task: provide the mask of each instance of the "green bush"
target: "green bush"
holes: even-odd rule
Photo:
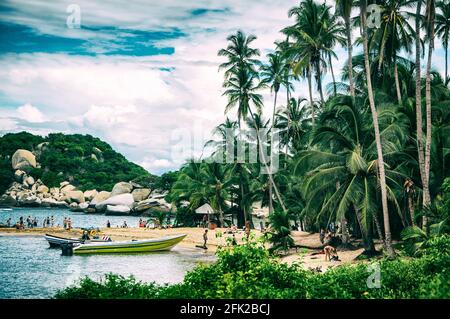
[[[215,264],[198,266],[187,274],[183,282],[175,285],[161,285],[138,282],[132,277],[128,278],[112,275],[107,275],[104,281],[96,282],[86,277],[76,286],[67,288],[57,293],[56,298],[229,298],[291,298],[302,299],[306,298],[321,299],[337,298],[341,299],[422,298],[448,298],[450,294],[450,235],[444,235],[427,241],[420,258],[406,258],[394,260],[383,259],[376,262],[380,270],[380,287],[370,289],[366,283],[369,275],[368,264],[346,265],[329,270],[324,273],[313,273],[297,264],[289,265],[282,263],[271,257],[263,247],[256,243],[224,248],[218,251],[218,260]]]

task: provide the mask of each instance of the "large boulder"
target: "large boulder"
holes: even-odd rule
[[[15,170],[21,170],[28,171],[33,168],[36,168],[37,164],[36,159],[34,154],[27,150],[21,149],[19,149],[13,154],[12,159],[12,168]]]
[[[76,189],[76,187],[72,185],[68,184],[61,188],[61,193],[66,194],[69,192],[75,191]]]
[[[84,197],[86,201],[92,201],[98,193],[97,190],[88,190],[84,192]]]
[[[110,197],[111,193],[106,191],[102,191],[95,195],[91,202],[91,204],[96,204],[104,201]]]
[[[132,192],[133,197],[135,202],[139,202],[144,200],[148,198],[151,192],[151,190],[147,188],[140,188],[138,189],[134,189]]]
[[[66,186],[70,184],[68,181],[63,181],[65,182],[61,182],[60,185],[60,189],[61,189]],[[57,175],[62,174],[62,172],[61,172]]]
[[[49,192],[49,188],[48,187],[44,185],[41,185],[37,187],[37,192],[40,193],[47,193]]]
[[[69,207],[70,211],[77,212],[81,212],[84,210],[80,209],[80,208],[78,204],[79,203],[73,202],[71,203],[70,203]]]
[[[81,191],[68,191],[70,192],[65,192],[66,200],[67,201],[71,203],[75,202],[76,203],[81,203],[85,202],[85,198],[83,192]]]
[[[130,207],[123,205],[107,205],[106,208],[105,215],[127,215],[129,214],[131,210]]]
[[[122,194],[131,193],[132,189],[133,191],[133,187],[130,183],[124,182],[120,182],[115,184],[111,192],[111,197],[114,196]]]
[[[103,201],[96,204],[95,207],[98,211],[102,211],[105,210],[107,205],[116,206],[120,205],[129,207],[130,209],[133,207],[134,201],[133,196],[130,194],[122,194],[118,195],[112,196],[111,197]]]
[[[147,199],[136,203],[138,204],[134,207],[134,211],[138,212],[142,212],[150,208],[155,207],[159,205],[159,203],[157,200],[151,199]]]

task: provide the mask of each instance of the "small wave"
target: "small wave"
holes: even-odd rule
[[[14,209],[10,208],[0,208],[0,211],[11,211]]]

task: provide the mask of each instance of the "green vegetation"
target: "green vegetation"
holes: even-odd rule
[[[45,185],[51,187],[58,186],[61,181],[68,180],[83,190],[91,189],[106,190],[111,190],[115,183],[122,181],[139,180],[145,180],[151,182],[158,179],[150,174],[143,168],[129,161],[122,155],[113,150],[109,144],[89,135],[53,133],[45,137],[37,136],[26,132],[5,134],[0,139],[0,157],[1,161],[0,172],[0,194],[4,191],[13,180],[13,172],[11,166],[11,157],[17,149],[24,149],[34,152],[41,167],[34,169],[29,173],[34,177],[41,179]]]
[[[224,248],[218,252],[218,260],[215,264],[198,266],[187,274],[182,284],[162,285],[138,282],[133,278],[125,278],[111,274],[101,281],[97,282],[88,278],[82,279],[77,285],[69,287],[57,293],[56,298],[64,299],[69,298],[204,298],[341,298],[349,299],[392,298],[447,298],[450,294],[450,236],[433,237],[423,245],[417,258],[412,259],[405,257],[394,260],[380,259],[374,263],[342,266],[330,270],[324,273],[316,273],[306,270],[297,264],[290,266],[270,257],[267,251],[254,242],[231,248]],[[369,288],[367,284],[368,278],[373,272],[368,265],[380,268],[380,288]]]
[[[224,71],[223,94],[228,100],[224,108],[227,115],[233,111],[236,122],[227,117],[214,131],[214,139],[206,144],[213,149],[211,158],[188,162],[182,169],[168,197],[172,202],[188,201],[191,212],[206,201],[223,215],[236,214],[239,227],[251,219],[252,203],[261,202],[275,218],[282,217],[284,226],[275,230],[273,238],[274,249],[285,250],[289,245],[290,226],[309,231],[317,231],[333,222],[341,224],[343,233],[363,240],[367,256],[375,254],[374,237],[383,243],[383,252],[395,258],[392,239],[399,239],[413,229],[422,231],[422,239],[429,238],[432,234],[448,232],[448,205],[443,198],[448,190],[449,163],[450,138],[450,96],[448,68],[443,76],[432,68],[434,42],[441,39],[447,54],[449,34],[449,1],[385,1],[380,4],[380,27],[367,26],[367,6],[374,1],[337,0],[334,8],[328,3],[304,0],[287,12],[293,23],[280,30],[281,41],[275,42],[273,51],[264,58],[255,46],[256,35],[248,34],[240,30],[227,37],[228,44],[217,53],[224,60],[219,69]],[[239,160],[236,149],[238,144],[246,143],[245,153],[247,160],[250,149],[264,150],[270,143],[246,134],[247,129],[268,132],[267,141],[278,131],[281,143],[279,169],[275,172],[267,171],[268,163],[264,156],[259,156],[257,163]],[[335,50],[339,44],[349,52],[339,80],[334,75],[333,64],[337,58]],[[265,103],[262,93],[264,88],[270,88],[273,95],[268,114],[262,113]],[[298,81],[305,81],[309,87],[304,96],[293,96]],[[235,148],[232,160],[225,161],[226,147],[232,141]],[[332,82],[327,85],[323,83],[326,74],[331,74]],[[361,29],[361,37],[353,40],[352,33]],[[417,56],[414,62],[408,59],[413,50]],[[417,6],[416,14],[411,14],[410,5]],[[421,56],[426,56],[426,65],[421,65]],[[358,54],[353,53],[354,46],[359,46]],[[220,169],[210,162],[220,162]]]

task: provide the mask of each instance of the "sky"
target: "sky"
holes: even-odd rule
[[[223,74],[217,70],[223,58],[217,56],[217,51],[227,45],[226,36],[239,30],[258,36],[253,45],[261,50],[262,60],[274,49],[274,41],[284,39],[279,30],[292,23],[287,14],[290,8],[298,4],[299,0],[222,0],[218,1],[196,0],[129,0],[125,1],[59,0],[1,0],[0,5],[0,134],[23,131],[44,135],[53,132],[90,134],[104,140],[129,159],[155,174],[179,168],[187,158],[202,156],[204,142],[210,139],[213,128],[224,121]],[[440,41],[436,41],[436,50],[432,65],[443,74],[444,54]],[[338,58],[332,63],[338,80],[347,55],[344,48],[336,47]],[[270,90],[263,91],[267,115],[271,112],[273,97]],[[306,82],[297,82],[294,95],[307,96]],[[332,79],[328,73],[324,79],[325,83]],[[234,118],[236,113],[231,111],[227,116]]]

